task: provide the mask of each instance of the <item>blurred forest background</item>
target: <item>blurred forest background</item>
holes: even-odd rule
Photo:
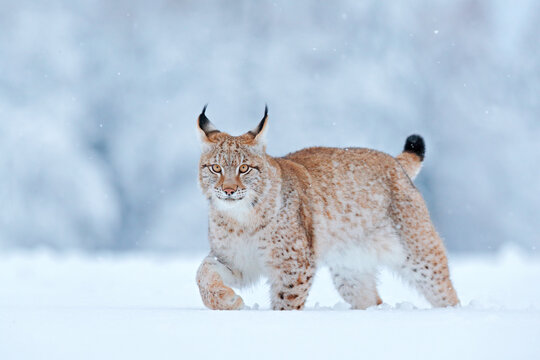
[[[532,0],[453,0],[382,2],[377,0],[297,1],[178,1],[77,0],[27,1],[0,0],[0,250],[47,248],[59,250],[106,251],[200,252],[207,248],[206,204],[197,187],[198,142],[194,123],[204,103],[209,103],[207,115],[220,129],[238,135],[257,125],[267,102],[270,110],[268,153],[278,156],[311,145],[372,147],[394,155],[400,152],[407,135],[420,132],[427,142],[427,158],[416,182],[427,202],[436,225],[450,251],[492,251],[510,242],[534,253],[540,245],[539,223],[540,203],[540,2]]]

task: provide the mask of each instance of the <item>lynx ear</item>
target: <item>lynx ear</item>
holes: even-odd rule
[[[211,121],[206,117],[205,113],[207,107],[207,103],[198,117],[197,128],[202,145],[213,143],[208,137],[212,134],[221,132],[211,123]]]
[[[266,104],[264,115],[262,119],[256,127],[250,131],[248,131],[248,134],[252,135],[254,138],[254,142],[256,146],[259,146],[264,149],[265,145],[265,135],[268,122],[268,107]]]

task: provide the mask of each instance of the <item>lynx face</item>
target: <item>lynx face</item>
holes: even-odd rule
[[[267,185],[263,179],[269,178],[263,174],[267,171],[264,145],[262,135],[267,116],[265,116],[257,128],[241,136],[232,136],[217,130],[206,117],[204,111],[199,118],[199,130],[202,146],[199,170],[199,182],[203,193],[214,207],[220,210],[229,210],[233,209],[248,211],[257,204]]]

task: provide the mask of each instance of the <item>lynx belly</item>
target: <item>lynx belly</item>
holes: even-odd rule
[[[376,227],[367,230],[358,224],[350,223],[341,224],[334,222],[330,222],[321,228],[323,234],[317,234],[318,241],[316,242],[320,263],[332,267],[337,267],[362,271],[372,271],[381,266],[388,266],[392,267],[402,263],[405,258],[405,253],[399,237],[389,223],[383,223]]]

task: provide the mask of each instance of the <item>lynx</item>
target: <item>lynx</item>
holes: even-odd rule
[[[422,196],[412,183],[420,169],[424,156],[424,141],[420,136],[412,135],[407,140],[403,152],[395,158],[382,152],[363,148],[307,148],[280,158],[266,155],[265,137],[268,121],[268,109],[257,127],[240,136],[232,136],[218,130],[205,115],[206,105],[198,118],[198,130],[202,147],[199,171],[199,184],[209,204],[209,240],[211,250],[198,269],[197,280],[203,303],[210,309],[232,310],[244,308],[244,300],[231,289],[245,287],[265,277],[270,285],[271,307],[276,310],[303,310],[317,268],[325,265],[329,268],[335,287],[344,300],[354,309],[363,309],[383,303],[376,289],[378,271],[382,265],[392,269],[418,290],[435,307],[456,306],[459,301],[450,279],[444,245],[433,225]]]

